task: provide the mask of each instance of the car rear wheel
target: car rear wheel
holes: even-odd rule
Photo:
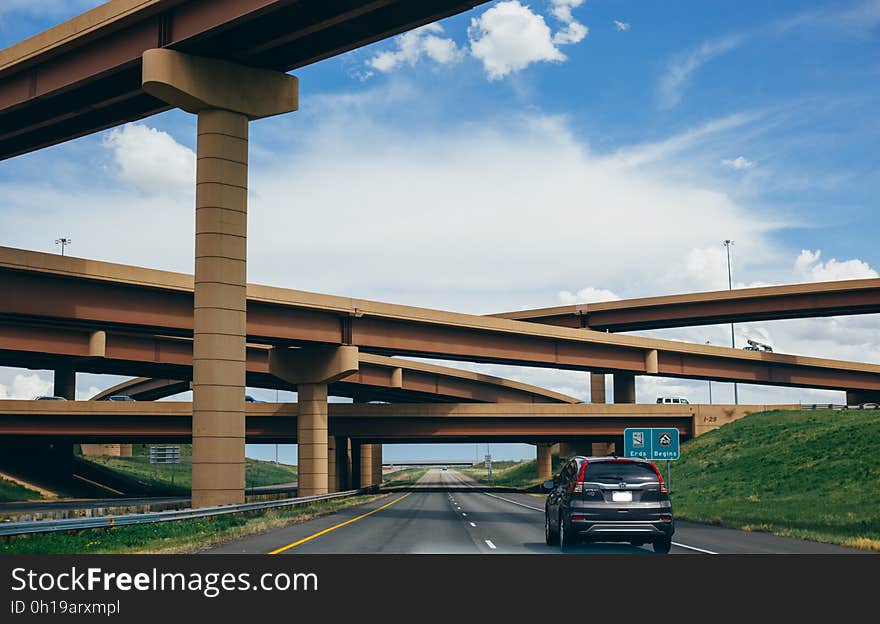
[[[558,525],[559,537],[559,544],[562,549],[570,547],[574,544],[575,538],[574,534],[566,524],[562,513],[560,512]]]
[[[545,541],[547,545],[553,546],[558,544],[559,537],[558,532],[554,531],[551,526],[550,519],[550,515],[545,508]]]
[[[655,553],[660,554],[669,554],[671,547],[671,537],[663,538],[653,541],[653,549]]]

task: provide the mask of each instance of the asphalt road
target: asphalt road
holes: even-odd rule
[[[559,554],[561,549],[545,545],[543,530],[543,497],[519,493],[497,492],[484,488],[456,471],[435,469],[428,472],[418,484],[409,490],[394,492],[373,502],[208,549],[205,553],[270,553],[283,554],[334,553],[409,554]],[[851,553],[862,551],[764,534],[677,522],[672,554],[783,553]],[[651,554],[650,546],[642,548],[629,545],[608,543],[577,546],[566,550],[566,554]]]

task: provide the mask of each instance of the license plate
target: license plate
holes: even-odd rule
[[[632,491],[613,491],[612,494],[612,501],[617,502],[632,502]]]

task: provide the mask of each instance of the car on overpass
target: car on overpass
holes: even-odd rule
[[[32,400],[41,401],[66,401],[67,399],[63,397],[51,395],[38,395]]]
[[[688,399],[681,397],[658,397],[656,401],[657,404],[689,404]]]
[[[558,545],[564,549],[580,541],[603,542],[628,542],[636,546],[651,543],[655,552],[665,554],[670,551],[674,526],[671,503],[666,485],[659,471],[653,463],[645,460],[613,457],[589,457],[577,456],[568,461],[556,478],[543,484],[549,492],[545,505],[545,540],[548,545]]]

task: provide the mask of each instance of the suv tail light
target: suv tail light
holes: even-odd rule
[[[569,490],[570,493],[583,493],[584,489],[583,485],[583,481],[586,468],[590,462],[584,461],[581,466],[578,473],[576,480],[570,485]]]
[[[653,462],[649,462],[651,467],[655,473],[658,479],[660,486],[660,493],[668,493],[668,489],[660,472],[656,466]]]

